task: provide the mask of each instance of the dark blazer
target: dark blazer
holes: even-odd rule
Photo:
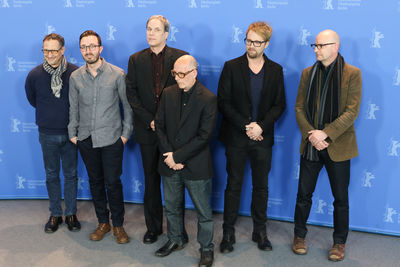
[[[329,156],[335,162],[348,160],[357,156],[358,152],[354,122],[358,115],[360,107],[362,90],[362,85],[361,70],[349,64],[345,63],[342,76],[340,99],[340,115],[332,122],[326,124],[323,130],[328,136],[328,141],[329,145],[327,149]],[[307,88],[307,84],[312,66],[303,70],[299,86],[295,108],[295,112],[296,120],[299,126],[302,136],[300,148],[300,152],[302,155],[309,135],[308,132],[315,129],[308,121],[306,118],[305,109],[306,102],[305,97]]]
[[[134,117],[134,138],[137,143],[144,144],[152,144],[157,142],[156,134],[151,130],[150,125],[151,121],[154,120],[157,108],[153,76],[152,71],[152,63],[151,59],[150,48],[147,48],[130,56],[128,64],[128,72],[126,76],[126,90],[128,101],[133,109]],[[183,55],[187,54],[187,52],[166,46],[163,68],[163,74],[160,89],[161,89],[160,98],[164,88],[176,83],[170,72],[177,58]]]
[[[263,130],[263,141],[256,142],[265,147],[269,147],[273,145],[274,141],[274,122],[279,118],[286,106],[282,67],[278,64],[270,60],[264,55],[265,64],[264,65],[264,84],[261,92],[258,113],[258,118],[252,118],[252,108],[251,97],[250,76],[247,57],[246,54],[242,56],[226,62],[221,74],[218,87],[218,106],[220,111],[223,115],[219,133],[219,139],[226,145],[240,147],[244,147],[249,143],[249,139],[246,134],[245,126],[251,122],[256,121]]]
[[[173,158],[176,163],[181,163],[186,166],[180,171],[184,177],[195,180],[212,178],[213,174],[213,168],[209,145],[215,129],[218,115],[217,106],[217,97],[197,80],[192,90],[193,90],[186,107],[181,116],[181,103],[182,91],[176,84],[165,89],[161,101],[159,109],[157,113],[155,122],[156,128],[156,132],[158,136],[161,155],[168,152],[173,152]],[[168,167],[164,162],[165,157],[161,156],[159,164],[159,173],[164,176],[170,176],[176,172]]]

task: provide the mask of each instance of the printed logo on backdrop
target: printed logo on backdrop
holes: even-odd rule
[[[46,35],[49,34],[56,32],[56,30],[54,26],[47,23],[45,25],[45,33]]]
[[[9,7],[19,8],[31,5],[33,4],[33,1],[31,0],[0,0],[0,7],[3,8],[11,8]],[[11,5],[10,7],[10,3],[12,3]]]
[[[399,157],[399,153],[398,152],[400,147],[400,143],[399,141],[394,139],[395,138],[391,138],[389,147],[388,148],[388,155],[391,156],[395,157]]]
[[[219,65],[210,65],[202,64],[198,63],[198,67],[200,74],[200,75],[205,76],[215,75],[219,75],[221,71],[221,66]]]
[[[269,196],[268,201],[268,207],[277,206],[282,206],[283,202],[283,199],[279,198],[270,198]]]
[[[199,8],[197,7],[204,8],[210,8],[214,6],[222,4],[220,0],[187,0],[188,2],[188,7],[191,8]]]
[[[74,57],[68,57],[68,62],[72,64],[74,64],[78,66],[82,66],[86,63],[83,61],[79,61]]]
[[[389,223],[395,223],[397,221],[398,223],[400,223],[400,217],[398,211],[391,207],[386,207],[386,209],[384,215],[383,221]],[[396,220],[396,217],[398,217],[398,219]]]
[[[72,0],[62,0],[64,8],[71,8],[75,7],[79,8],[90,7],[90,6],[95,4],[95,0],[74,0],[75,4],[74,5]]]
[[[145,8],[153,6],[158,4],[158,0],[124,0],[125,2],[125,7],[128,8]]]
[[[241,28],[237,27],[234,25],[232,25],[233,32],[232,35],[232,43],[241,43],[241,40],[240,35],[243,34],[243,30]]]
[[[28,179],[18,174],[16,176],[16,189],[20,190],[25,189],[35,189],[39,187],[45,187],[46,185],[46,180],[44,179]]]
[[[309,44],[308,40],[306,39],[311,36],[311,32],[307,29],[302,26],[300,29],[299,42],[300,45],[303,46],[308,46]]]
[[[264,8],[262,2],[262,0],[254,0],[254,8]]]
[[[380,107],[379,106],[375,104],[370,101],[369,101],[367,105],[366,118],[366,119],[371,120],[376,120],[376,111],[379,111],[380,109]]]
[[[260,1],[256,1],[256,5],[255,8],[265,8],[263,7],[270,9],[275,9],[280,7],[284,7],[289,5],[289,0],[266,0],[265,3],[267,4],[263,5],[261,0]]]
[[[37,129],[37,125],[33,122],[22,122],[18,119],[14,117],[12,117],[10,118],[11,122],[10,129],[11,133],[29,132],[36,131]]]
[[[4,160],[2,159],[3,157],[4,152],[1,150],[0,151],[0,163]]]
[[[176,38],[176,33],[180,32],[179,31],[179,30],[176,26],[172,25],[171,25],[170,29],[169,36],[168,40],[171,42],[175,42],[177,41]]]
[[[134,8],[135,6],[133,0],[125,0],[126,6],[128,8]]]
[[[78,176],[78,180],[77,184],[78,190],[79,191],[87,190],[89,188],[89,184],[88,179],[83,178]]]
[[[285,140],[285,136],[281,135],[274,135],[274,142],[277,143],[283,143]]]
[[[107,27],[106,40],[115,40],[115,38],[114,34],[117,30],[117,28],[109,23],[108,22]]]
[[[37,62],[33,61],[22,61],[18,60],[12,56],[10,56],[6,55],[6,57],[5,68],[7,72],[16,72],[16,71],[20,72],[24,72],[29,71],[35,67],[37,64],[38,66]]]
[[[361,5],[362,0],[338,0],[334,2],[338,5],[334,5],[333,2],[335,1],[331,0],[322,0],[322,8],[325,10],[336,10],[334,9],[341,10],[348,10],[354,8],[359,8]]]
[[[397,66],[396,65],[395,72],[395,73],[393,77],[393,85],[396,86],[400,86],[400,68]]]
[[[140,188],[144,185],[137,179],[133,178],[133,193],[141,193],[141,189]]]
[[[319,214],[325,214],[332,215],[333,213],[333,206],[332,204],[328,205],[328,203],[323,199],[317,196],[313,202],[313,207],[314,213]]]
[[[384,34],[379,31],[375,30],[377,29],[375,27],[372,31],[372,36],[370,40],[371,42],[371,48],[381,48],[380,40],[384,38]]]
[[[293,173],[293,177],[295,180],[299,180],[300,170],[300,164],[298,163],[297,162],[294,166]]]
[[[371,182],[374,178],[375,180],[375,176],[372,172],[365,170],[364,169],[364,173],[362,181],[362,187],[370,188],[372,187],[372,183]]]

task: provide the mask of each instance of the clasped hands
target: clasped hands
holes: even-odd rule
[[[180,170],[184,168],[184,165],[180,163],[175,163],[174,159],[173,158],[173,152],[168,152],[163,154],[164,157],[165,155],[164,163],[170,168],[174,170]]]
[[[246,134],[251,140],[258,141],[262,141],[263,139],[262,133],[263,131],[261,127],[256,123],[258,122],[251,122],[250,124],[246,125],[245,126],[246,130]]]
[[[308,139],[313,146],[319,151],[320,151],[328,147],[329,145],[329,143],[324,140],[328,137],[327,135],[324,131],[320,130],[312,130],[307,133],[309,134]]]

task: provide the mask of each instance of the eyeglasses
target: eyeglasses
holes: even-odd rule
[[[255,41],[245,38],[244,41],[245,44],[249,46],[253,45],[255,47],[260,47],[262,44],[268,42],[266,41]]]
[[[88,49],[91,51],[95,50],[95,48],[99,47],[102,45],[97,45],[91,44],[86,46],[84,45],[80,46],[80,50],[82,51],[86,51]]]
[[[61,46],[58,50],[51,50],[42,48],[41,51],[42,51],[44,55],[52,54],[53,55],[57,54],[62,48]]]
[[[337,43],[326,43],[324,44],[310,44],[311,48],[313,49],[317,48],[319,50],[323,48],[325,46],[335,44]]]
[[[171,74],[173,77],[177,76],[182,79],[187,75],[193,71],[198,69],[192,69],[192,70],[185,72],[177,72],[173,70],[171,70]]]

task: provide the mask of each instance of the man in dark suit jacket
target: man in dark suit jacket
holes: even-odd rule
[[[271,166],[272,148],[274,141],[274,124],[286,108],[282,67],[278,64],[268,59],[264,53],[268,45],[272,32],[271,26],[264,22],[255,22],[250,25],[246,33],[246,54],[225,63],[220,77],[218,89],[218,103],[219,109],[223,116],[220,128],[219,138],[226,146],[227,168],[228,178],[225,192],[224,211],[223,237],[220,247],[221,252],[232,252],[235,241],[234,225],[237,218],[240,201],[241,188],[247,159],[249,157],[252,170],[252,180],[253,186],[251,210],[253,221],[253,229],[252,240],[258,243],[258,248],[262,250],[272,250],[271,244],[267,237],[266,228],[266,215],[268,195],[268,174]]]
[[[197,239],[201,246],[201,260],[198,266],[211,266],[213,259],[213,224],[212,211],[209,203],[212,183],[213,169],[209,144],[216,126],[218,112],[217,107],[217,99],[215,95],[201,84],[196,78],[197,74],[197,62],[192,56],[186,55],[181,57],[175,62],[173,71],[177,84],[165,89],[155,121],[162,156],[159,163],[159,171],[163,178],[163,184],[167,223],[168,242],[156,252],[156,256],[167,256],[173,251],[183,248],[183,229],[182,220],[183,212],[182,199],[186,187],[195,206],[198,216],[198,230]]]
[[[334,199],[334,228],[333,239],[334,243],[327,259],[334,261],[344,260],[345,244],[347,239],[349,224],[349,214],[348,191],[350,176],[350,159],[356,157],[358,153],[354,122],[358,115],[361,101],[362,83],[360,70],[352,65],[345,63],[343,58],[338,52],[340,44],[340,39],[337,33],[331,30],[325,30],[317,35],[315,42],[312,46],[316,55],[317,62],[312,66],[303,70],[299,86],[295,108],[296,119],[302,135],[300,149],[301,155],[299,181],[295,212],[295,222],[293,250],[296,254],[307,254],[305,239],[307,232],[306,224],[312,204],[312,197],[320,170],[324,165],[327,171]]]
[[[157,166],[159,158],[159,150],[154,125],[154,119],[163,89],[176,83],[170,72],[176,59],[181,56],[188,53],[184,51],[168,47],[166,44],[169,28],[169,22],[164,16],[156,15],[149,18],[147,22],[147,38],[150,48],[145,49],[130,56],[128,66],[128,72],[126,78],[126,85],[127,97],[134,113],[134,140],[140,144],[145,180],[144,207],[144,212],[147,230],[142,241],[147,244],[154,243],[162,232],[163,212],[160,183],[162,179],[157,171]]]

